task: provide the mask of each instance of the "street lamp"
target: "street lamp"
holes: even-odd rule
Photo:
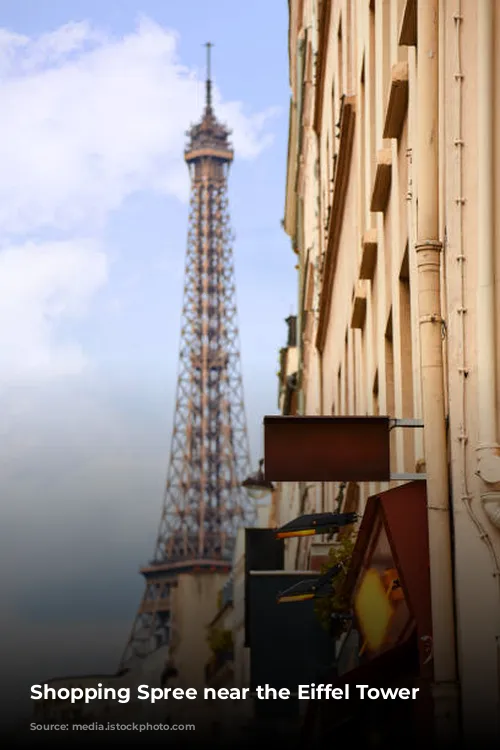
[[[277,598],[278,603],[296,602],[328,597],[334,595],[334,590],[332,586],[333,579],[341,572],[344,567],[344,563],[340,562],[335,565],[324,574],[317,578],[301,581],[289,588],[279,594]]]
[[[327,534],[332,535],[337,532],[340,527],[348,526],[357,522],[357,513],[321,513],[303,515],[289,522],[278,529],[276,533],[276,538],[284,538],[310,536],[321,534]]]
[[[257,500],[264,498],[268,494],[273,492],[275,488],[272,482],[266,481],[263,470],[264,459],[259,460],[259,468],[257,472],[251,475],[244,480],[241,485],[248,493],[251,498]]]

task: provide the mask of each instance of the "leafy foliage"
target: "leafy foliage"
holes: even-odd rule
[[[342,591],[349,567],[349,563],[353,550],[355,542],[354,534],[341,535],[338,541],[330,548],[328,556],[328,561],[322,568],[320,573],[324,574],[335,565],[340,562],[344,561],[345,565],[338,575],[334,578],[332,588],[333,592],[331,596],[323,598],[317,599],[315,603],[315,613],[323,627],[335,638],[339,637],[346,627],[342,621],[332,624],[331,616],[335,612],[347,612],[350,608],[350,604],[349,597],[342,593]]]
[[[229,630],[214,628],[209,631],[208,638],[208,643],[212,651],[215,653],[227,651],[231,651],[233,647],[233,641],[232,632]]]

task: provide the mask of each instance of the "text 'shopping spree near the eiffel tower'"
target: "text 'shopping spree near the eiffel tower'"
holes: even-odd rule
[[[201,122],[190,129],[185,157],[191,177],[191,195],[177,392],[169,469],[154,557],[150,564],[141,570],[146,580],[146,588],[122,661],[122,668],[169,642],[170,594],[177,573],[204,569],[215,572],[230,569],[237,528],[254,522],[254,506],[240,483],[250,471],[249,449],[241,373],[231,233],[227,191],[227,179],[233,153],[228,131],[216,118],[213,111],[210,69],[210,45],[207,45],[208,67],[205,108]]]

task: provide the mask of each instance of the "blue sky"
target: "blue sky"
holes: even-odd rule
[[[22,639],[28,664],[22,680],[43,679],[60,670],[115,669],[143,586],[136,568],[151,556],[160,510],[169,448],[176,375],[187,217],[187,171],[183,161],[184,132],[201,113],[206,40],[214,41],[213,63],[217,115],[232,128],[236,157],[230,177],[243,372],[253,461],[260,457],[263,415],[276,412],[278,348],[286,341],[285,319],[296,307],[295,257],[279,223],[283,217],[288,118],[287,4],[283,1],[185,0],[131,0],[20,0],[0,5],[0,363],[2,514],[0,545],[9,566],[2,566],[2,581],[9,608],[2,613],[5,645]]]

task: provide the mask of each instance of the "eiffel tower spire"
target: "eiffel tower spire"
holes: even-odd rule
[[[153,561],[141,571],[146,581],[146,587],[121,664],[122,668],[168,643],[171,636],[171,590],[178,574],[198,571],[229,572],[237,529],[254,521],[254,508],[241,484],[251,469],[240,365],[232,246],[227,191],[227,179],[233,152],[229,139],[230,132],[216,119],[212,109],[209,42],[207,46],[206,104],[201,121],[189,130],[185,157],[191,176],[191,194],[177,391],[169,468]]]
[[[206,95],[205,112],[212,112],[212,92],[211,69],[211,49],[214,45],[210,42],[207,42],[206,45],[207,51],[206,82]]]

